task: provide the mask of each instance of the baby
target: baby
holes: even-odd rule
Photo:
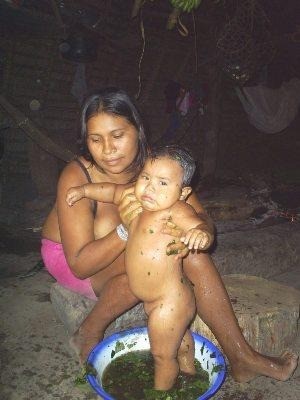
[[[184,373],[195,374],[194,359],[194,342],[188,327],[195,314],[195,302],[193,292],[189,282],[183,274],[182,261],[176,254],[167,255],[166,250],[169,240],[168,235],[161,232],[165,223],[170,220],[183,230],[183,235],[181,239],[190,249],[199,250],[207,249],[212,243],[213,233],[202,229],[203,223],[192,207],[185,202],[192,189],[189,185],[195,169],[195,162],[187,151],[177,146],[167,146],[153,150],[140,174],[134,187],[135,196],[142,206],[143,210],[132,222],[129,228],[127,245],[125,251],[125,263],[130,287],[135,296],[144,302],[145,311],[148,316],[148,330],[150,345],[155,367],[154,386],[156,390],[169,390],[173,385],[180,369]],[[84,197],[94,200],[119,204],[124,190],[129,185],[119,185],[111,183],[101,183],[99,184],[86,184],[82,186],[69,189],[67,196],[67,203],[71,206],[77,201]],[[126,240],[126,231],[122,225],[116,228],[119,236]]]

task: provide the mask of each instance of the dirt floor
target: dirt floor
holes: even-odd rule
[[[63,325],[55,316],[49,297],[49,289],[53,279],[43,270],[25,278],[16,276],[16,271],[12,268],[9,275],[7,268],[6,275],[0,279],[1,317],[0,340],[1,364],[1,377],[0,396],[1,400],[50,400],[56,398],[66,400],[85,400],[98,398],[88,386],[80,387],[76,386],[75,381],[76,377],[80,375],[81,370],[73,353],[68,344],[68,338]],[[228,376],[221,390],[214,396],[214,400],[300,400],[300,369],[299,366],[292,378],[289,382],[278,382],[261,376],[248,384],[237,384]],[[2,254],[0,260],[1,266],[10,265],[19,267],[18,275],[24,275],[39,259],[39,253],[32,252],[22,256],[9,254]],[[296,271],[292,271],[289,276],[285,274],[281,280],[286,284],[290,278],[290,285],[294,284]],[[300,353],[300,335],[291,348]],[[296,281],[299,289],[300,280]]]
[[[53,280],[44,269],[34,267],[40,259],[39,250],[39,229],[44,215],[35,212],[34,222],[31,216],[22,220],[22,237],[18,236],[15,231],[21,227],[15,223],[21,215],[11,216],[11,220],[8,228],[0,230],[0,310],[1,314],[0,337],[0,355],[1,363],[0,400],[50,400],[54,399],[73,400],[84,400],[100,398],[87,386],[77,386],[75,380],[81,373],[81,369],[73,353],[68,344],[68,338],[63,324],[57,320],[50,302],[49,290]],[[300,400],[300,366],[289,382],[278,382],[261,376],[248,384],[238,384],[234,383],[229,373],[221,390],[213,398],[217,400]],[[275,277],[278,281],[300,289],[300,273],[298,268]],[[296,352],[300,353],[300,334],[292,346]]]

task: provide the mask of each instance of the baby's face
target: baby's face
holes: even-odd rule
[[[175,202],[179,200],[182,192],[182,188],[183,170],[179,163],[166,157],[162,157],[154,160],[147,160],[143,169],[138,178],[135,188],[135,194],[138,200],[142,205],[144,209],[151,211],[156,211],[166,209],[172,206]]]

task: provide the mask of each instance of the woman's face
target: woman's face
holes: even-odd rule
[[[135,127],[127,121],[124,117],[116,116],[112,114],[105,113],[101,113],[90,118],[87,123],[87,146],[96,164],[107,174],[120,174],[129,167],[137,155],[138,149],[138,133]]]

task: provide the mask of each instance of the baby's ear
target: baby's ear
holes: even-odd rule
[[[185,200],[192,191],[192,188],[187,186],[188,187],[183,187],[182,190],[180,198],[180,200]]]

